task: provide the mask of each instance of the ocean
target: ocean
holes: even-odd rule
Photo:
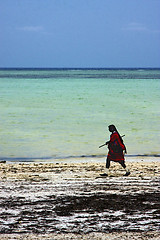
[[[159,106],[160,94],[160,69],[0,69],[0,160],[17,161],[56,161],[59,159],[66,159],[66,160],[79,158],[88,159],[86,158],[102,157],[107,154],[107,147],[99,148],[99,146],[109,140],[110,134],[108,130],[108,125],[114,124],[121,135],[125,135],[123,139],[128,151],[128,156],[139,155],[150,155],[159,156],[160,152],[159,144],[160,144],[159,126],[160,110]]]

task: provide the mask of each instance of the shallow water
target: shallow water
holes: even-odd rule
[[[159,91],[160,69],[91,69],[55,69],[49,70],[36,69],[28,70],[24,69],[18,70],[0,70],[0,137],[1,141],[0,146],[0,159],[14,160],[23,158],[27,161],[33,161],[37,158],[43,160],[61,158],[69,158],[73,156],[97,156],[106,154],[107,150],[104,148],[99,149],[98,146],[102,144],[109,139],[109,133],[107,127],[110,124],[115,124],[122,135],[125,134],[124,141],[127,147],[129,155],[136,154],[160,154],[159,149],[159,143],[160,137],[158,136],[159,122]]]

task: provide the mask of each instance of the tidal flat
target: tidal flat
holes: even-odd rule
[[[159,179],[160,161],[146,161],[145,159],[137,161],[131,161],[126,164],[131,171],[131,175],[127,177],[123,176],[124,171],[117,162],[111,165],[109,177],[100,177],[100,173],[103,172],[105,164],[98,162],[85,162],[85,158],[83,163],[9,163],[0,163],[0,237],[2,240],[13,239],[76,239],[151,239],[158,240],[160,237],[159,231],[160,221],[160,206],[159,202],[160,196]]]

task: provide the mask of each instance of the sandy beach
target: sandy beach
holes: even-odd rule
[[[127,177],[123,177],[124,171],[119,164],[112,163],[110,173],[108,177],[102,178],[99,174],[103,172],[105,162],[93,161],[95,162],[85,162],[77,163],[65,163],[61,162],[53,163],[0,163],[0,210],[1,214],[0,223],[0,239],[74,239],[151,239],[158,240],[160,238],[159,229],[160,218],[159,211],[159,177],[160,163],[158,158],[149,159],[144,157],[140,157],[127,162],[127,166],[131,169],[131,175]]]

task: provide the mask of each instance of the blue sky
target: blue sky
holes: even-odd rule
[[[160,0],[0,0],[0,67],[82,67],[118,67],[160,67]]]

